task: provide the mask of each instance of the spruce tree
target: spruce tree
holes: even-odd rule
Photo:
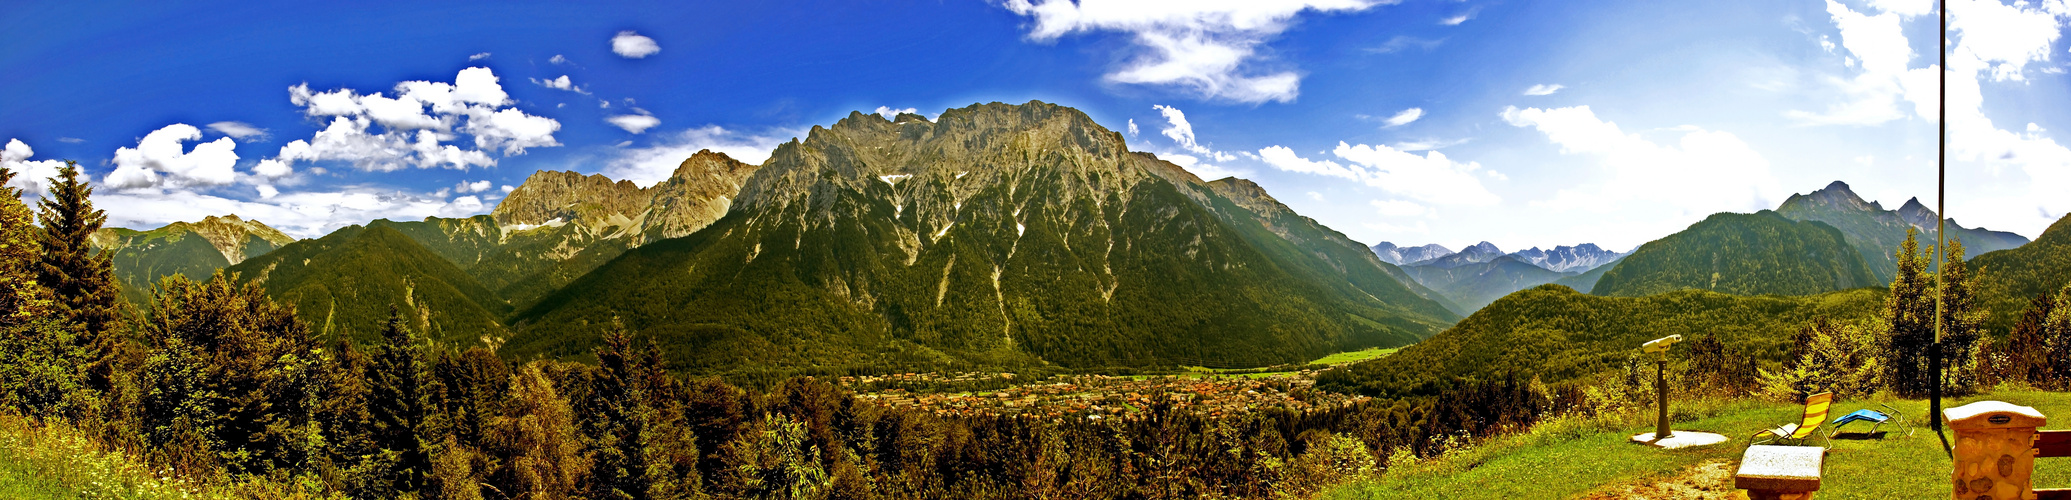
[[[1952,395],[1968,394],[1975,390],[1978,381],[1976,361],[1985,313],[1978,306],[1978,276],[1970,271],[1965,261],[1965,249],[1960,239],[1950,238],[1942,267],[1939,271],[1940,285],[1937,291],[1941,297],[1941,340],[1943,367],[1942,382],[1945,391]],[[1930,298],[1929,307],[1932,311],[1934,306]],[[1931,333],[1934,325],[1929,323],[1928,327]]]
[[[424,380],[424,369],[415,335],[403,324],[399,312],[391,305],[390,316],[382,332],[383,343],[378,347],[367,370],[371,432],[374,444],[394,460],[388,472],[387,486],[396,494],[416,493],[426,486],[425,474],[432,469],[431,448],[438,443],[429,418],[430,411]]]
[[[28,207],[20,201],[20,190],[5,185],[16,175],[11,171],[0,167],[0,329],[22,325],[38,317],[49,307],[49,301],[38,282],[41,256],[40,231],[34,226],[34,216]]]
[[[53,299],[51,309],[56,317],[77,326],[73,341],[85,354],[86,387],[105,393],[113,389],[120,348],[116,330],[121,328],[120,295],[113,273],[109,254],[96,254],[90,240],[106,220],[106,213],[93,207],[89,198],[93,190],[81,177],[76,162],[67,161],[57,177],[50,178],[49,194],[39,201],[39,217],[44,228],[39,242],[42,250],[38,281]]]
[[[1908,235],[1896,252],[1897,267],[1883,314],[1879,319],[1889,333],[1885,341],[1887,382],[1894,391],[1905,397],[1918,397],[1927,394],[1931,383],[1927,356],[1934,341],[1934,317],[1933,278],[1928,269],[1933,249],[1921,252],[1916,237],[1918,231],[1908,228]]]
[[[39,216],[44,228],[39,242],[43,251],[39,273],[39,283],[54,294],[57,314],[85,328],[83,338],[100,339],[117,326],[120,317],[117,307],[119,295],[108,254],[96,255],[91,245],[91,237],[106,221],[106,213],[93,207],[89,198],[93,190],[80,176],[76,163],[68,161],[58,177],[51,178],[48,196],[39,201]]]

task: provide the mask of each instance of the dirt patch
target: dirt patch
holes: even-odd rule
[[[1589,494],[1581,497],[1590,500],[1655,500],[1664,499],[1687,500],[1721,500],[1734,498],[1735,489],[1732,484],[1734,464],[1731,460],[1716,459],[1697,464],[1673,476],[1659,478],[1653,482],[1612,487],[1604,491]]]

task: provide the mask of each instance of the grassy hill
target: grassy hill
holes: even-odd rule
[[[1872,287],[1803,297],[1731,295],[1698,290],[1686,290],[1635,298],[1589,296],[1560,285],[1545,285],[1506,296],[1440,334],[1386,357],[1327,372],[1318,377],[1319,387],[1384,397],[1437,394],[1451,379],[1488,380],[1514,374],[1521,379],[1539,377],[1548,384],[1581,378],[1620,366],[1643,342],[1677,333],[1689,338],[1713,332],[1725,345],[1754,354],[1764,361],[1781,360],[1792,334],[1814,318],[1850,319],[1870,316],[1880,310],[1886,292]]]
[[[317,239],[300,241],[228,268],[245,280],[260,282],[272,298],[295,306],[299,314],[316,332],[350,337],[362,343],[378,341],[380,325],[387,319],[391,303],[400,309],[404,316],[431,328],[429,338],[463,345],[479,341],[482,336],[502,337],[506,333],[499,320],[510,310],[508,305],[453,264],[392,227],[379,225],[371,227],[351,226]]]
[[[1454,318],[1444,307],[1387,278],[1377,259],[1353,242],[1340,253],[1322,245],[1331,235],[1251,208],[1264,200],[1222,193],[1170,163],[1129,151],[1119,134],[1100,127],[1077,110],[1041,103],[1013,106],[996,103],[949,111],[933,122],[912,114],[892,120],[859,113],[781,148],[751,177],[728,216],[693,234],[634,248],[513,317],[519,332],[503,350],[507,356],[580,356],[615,315],[630,328],[665,344],[672,366],[705,373],[764,369],[1055,364],[1070,367],[1142,366],[1259,366],[1305,361],[1340,350],[1408,344],[1438,331]]]
[[[1684,289],[1698,289],[1744,295],[1772,294],[1804,295],[1880,285],[1854,247],[1849,246],[1841,232],[1824,223],[1792,221],[1770,210],[1751,214],[1721,213],[1712,215],[1685,230],[1645,244],[1604,274],[1590,293],[1605,296],[1643,296]]]
[[[2028,306],[2030,299],[2041,293],[2054,292],[2071,283],[2071,216],[2066,216],[2053,224],[2033,242],[2017,248],[1975,255],[1969,262],[1979,274],[1979,293],[1981,305],[1989,311],[1986,327],[1997,334],[2008,332]]]

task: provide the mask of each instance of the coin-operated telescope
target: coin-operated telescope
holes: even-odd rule
[[[1682,335],[1672,335],[1646,342],[1642,346],[1642,351],[1646,353],[1661,355],[1665,355],[1672,345],[1682,340]]]
[[[1672,434],[1667,409],[1667,388],[1665,384],[1665,375],[1666,355],[1672,345],[1682,340],[1681,335],[1672,335],[1646,342],[1642,346],[1642,352],[1655,355],[1657,363],[1657,378],[1656,385],[1658,412],[1656,435],[1657,440],[1669,438]]]

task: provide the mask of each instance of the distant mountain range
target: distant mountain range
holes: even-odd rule
[[[1400,266],[1414,281],[1441,294],[1458,306],[1454,311],[1466,315],[1507,294],[1591,271],[1621,258],[1623,254],[1605,250],[1594,244],[1586,243],[1575,246],[1558,246],[1551,250],[1543,250],[1537,247],[1507,254],[1490,242],[1484,241],[1455,252],[1436,244],[1413,247],[1400,247],[1384,241],[1369,248],[1384,261],[1409,262]]]
[[[148,306],[150,288],[167,276],[178,274],[196,280],[206,280],[217,270],[269,252],[296,239],[257,221],[244,220],[235,215],[211,216],[197,222],[176,222],[150,231],[141,231],[123,228],[104,228],[92,235],[91,244],[101,252],[112,252],[111,259],[124,299],[138,306]]]
[[[486,216],[373,222],[300,242],[255,221],[225,216],[149,230],[105,229],[93,241],[112,256],[127,300],[147,305],[149,284],[175,273],[198,279],[225,267],[296,307],[317,331],[370,341],[392,304],[439,343],[499,345],[508,357],[581,357],[614,319],[665,346],[672,365],[696,373],[794,373],[804,370],[1056,365],[1073,368],[1168,366],[1250,366],[1297,361],[1342,349],[1413,344],[1466,319],[1451,330],[1490,331],[1481,318],[1530,310],[1619,309],[1553,292],[1550,283],[1595,295],[1701,302],[1739,310],[1761,304],[1678,290],[1701,289],[1736,295],[1812,295],[1886,284],[1892,249],[1911,227],[1929,244],[1935,216],[1915,199],[1892,211],[1862,200],[1839,182],[1755,214],[1721,213],[1625,254],[1586,244],[1505,253],[1487,241],[1454,252],[1443,246],[1362,245],[1280,203],[1254,182],[1234,178],[1206,181],[1149,154],[1130,152],[1120,136],[1069,108],[1036,102],[952,109],[933,122],[913,114],[890,119],[858,113],[779,148],[764,165],[751,165],[705,150],[685,160],[669,179],[650,187],[572,172],[536,172]],[[2057,290],[2071,277],[2071,223],[2060,221],[2034,243],[2014,234],[1950,223],[1985,276],[1979,299],[1993,310],[1987,326],[2003,329],[2034,294]],[[1562,360],[1554,353],[1540,373],[1568,374],[1602,360]],[[1365,383],[1379,393],[1417,392],[1420,382]],[[1850,315],[1862,297],[1846,295]]]
[[[1399,266],[1434,259],[1455,253],[1446,247],[1436,244],[1430,244],[1414,247],[1398,247],[1392,243],[1384,241],[1369,247],[1382,261]]]
[[[1792,220],[1821,222],[1840,230],[1849,245],[1857,250],[1879,283],[1889,283],[1897,270],[1893,252],[1905,238],[1908,228],[1920,231],[1917,237],[1923,248],[1933,247],[1936,236],[1936,214],[1913,197],[1896,210],[1885,210],[1877,202],[1867,202],[1852,192],[1846,183],[1835,181],[1822,189],[1805,194],[1793,195],[1777,208],[1776,213]],[[1965,228],[1952,219],[1947,222],[1952,236],[1962,241],[1972,257],[1993,251],[2014,248],[2028,243],[2028,239],[2017,234],[1976,228]]]

